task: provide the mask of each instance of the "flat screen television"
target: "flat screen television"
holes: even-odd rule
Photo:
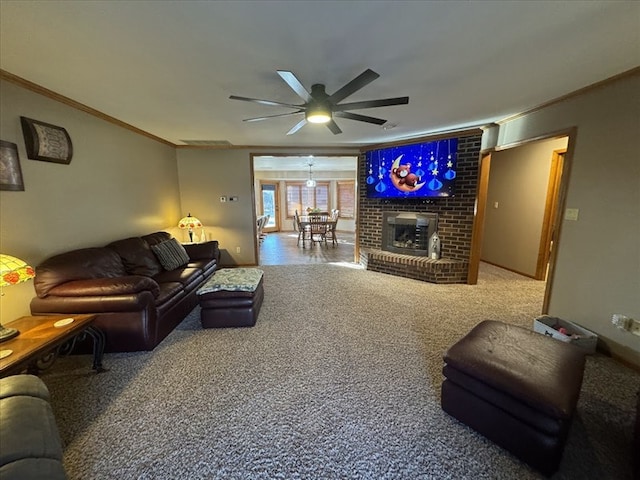
[[[368,198],[399,199],[416,199],[450,197],[455,195],[455,187],[458,141],[457,137],[430,142],[398,146],[369,151],[365,153],[367,173],[366,178],[366,192]]]

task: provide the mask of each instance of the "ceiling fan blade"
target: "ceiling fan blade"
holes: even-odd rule
[[[352,80],[330,96],[328,100],[332,103],[336,104],[345,98],[349,96],[378,78],[380,75],[369,69],[368,69]]]
[[[293,127],[288,131],[286,135],[291,135],[295,133],[305,125],[306,125],[307,121],[306,118],[304,118]]]
[[[305,102],[309,102],[312,99],[310,94],[301,83],[293,73],[289,71],[278,70],[277,72],[280,76]]]
[[[304,113],[304,110],[298,110],[300,111],[273,115],[265,116],[246,119],[243,119],[244,122],[252,122],[264,120],[273,118],[290,116],[295,115],[302,113]]]
[[[392,98],[357,102],[347,103],[333,106],[332,110],[337,112],[339,111],[359,109],[373,108],[387,106],[401,105],[409,103],[409,97],[398,97]]]
[[[334,115],[338,117],[369,123],[380,125],[382,125],[388,121],[383,119],[347,112],[334,112]]]
[[[334,135],[342,133],[342,131],[333,119],[327,123],[326,124],[327,128],[329,128]]]
[[[305,106],[303,105],[297,105],[279,102],[259,99],[246,97],[243,97],[232,95],[228,98],[235,100],[239,100],[266,105],[273,106],[280,106],[290,108],[296,108],[298,109]]]

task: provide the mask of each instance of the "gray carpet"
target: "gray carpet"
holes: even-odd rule
[[[200,329],[198,307],[152,352],[105,355],[108,373],[89,374],[89,356],[63,357],[42,377],[51,390],[54,409],[65,445],[65,466],[71,479],[537,479],[539,475],[498,447],[444,413],[439,406],[443,351],[481,320],[487,317],[529,327],[541,309],[544,284],[483,264],[479,285],[435,285],[343,266],[325,265],[265,266],[265,299],[256,327],[244,329]],[[558,479],[631,479],[631,445],[635,400],[640,374],[601,355],[589,356],[579,404]]]

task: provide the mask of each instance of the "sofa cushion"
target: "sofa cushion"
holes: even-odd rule
[[[172,238],[171,234],[167,232],[163,231],[159,231],[153,233],[142,236],[141,238],[150,246],[156,245]]]
[[[160,291],[159,295],[156,299],[156,305],[162,305],[168,302],[172,304],[176,303],[184,294],[184,290],[182,284],[178,282],[168,282],[160,284],[159,283]]]
[[[164,242],[151,246],[152,251],[157,257],[164,269],[168,271],[174,270],[189,263],[189,256],[184,248],[176,239],[172,238]]]
[[[208,241],[203,243],[193,244],[189,244],[183,245],[188,254],[191,260],[206,260],[217,259],[218,241]]]
[[[36,267],[36,276],[34,280],[34,287],[38,297],[43,298],[47,296],[52,288],[69,281],[102,278],[112,278],[128,275],[120,257],[114,250],[107,248],[87,248],[72,251],[51,257]]]
[[[197,268],[184,267],[168,271],[164,271],[155,276],[154,280],[159,284],[174,282],[179,282],[185,287],[191,286],[194,282],[201,283],[203,280],[203,275],[201,270]]]
[[[107,247],[116,251],[121,258],[126,271],[131,275],[142,275],[150,277],[162,271],[162,266],[146,242],[140,237],[132,237],[110,243]]]

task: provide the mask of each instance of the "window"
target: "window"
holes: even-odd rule
[[[337,207],[339,210],[339,217],[346,218],[354,218],[355,214],[355,181],[337,181]]]
[[[329,182],[318,182],[315,188],[311,187],[307,187],[305,183],[301,182],[286,182],[286,208],[288,217],[293,217],[296,210],[301,214],[305,214],[307,208],[319,209],[325,212],[329,210]]]

